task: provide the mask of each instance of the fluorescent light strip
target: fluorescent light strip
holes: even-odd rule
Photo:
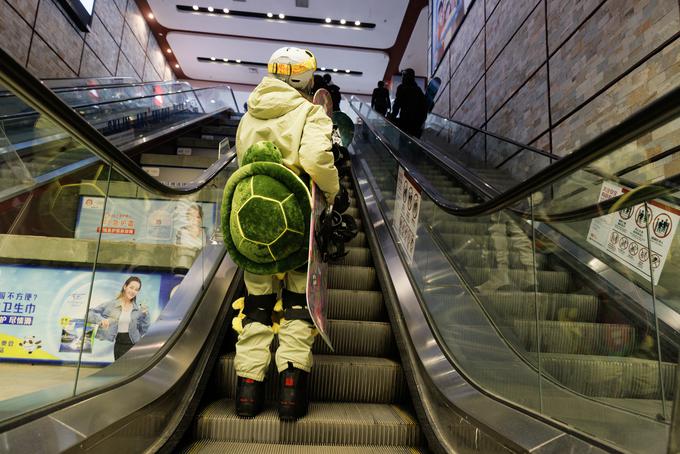
[[[268,67],[267,63],[239,60],[230,58],[228,59],[212,56],[214,57],[197,57],[197,61],[205,63],[221,64],[234,65],[242,65],[247,66]],[[316,70],[319,73],[327,73],[341,75],[350,75],[359,76],[363,75],[363,71],[358,71],[341,68],[329,68],[323,67]]]
[[[314,18],[288,15],[282,12],[274,11],[263,13],[244,11],[216,9],[212,7],[203,7],[195,5],[180,5],[176,5],[177,10],[181,12],[200,13],[218,16],[229,16],[255,18],[270,20],[283,20],[291,22],[295,22],[325,25],[331,25],[353,29],[372,29],[376,27],[376,23],[370,23],[348,18],[343,19],[321,18]]]

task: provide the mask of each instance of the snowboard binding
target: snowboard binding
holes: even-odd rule
[[[321,227],[317,234],[316,240],[319,246],[321,253],[322,260],[325,262],[337,260],[347,255],[348,251],[345,251],[345,243],[354,238],[357,234],[357,228],[356,223],[352,217],[348,215],[343,215],[332,209],[321,213],[319,221]]]

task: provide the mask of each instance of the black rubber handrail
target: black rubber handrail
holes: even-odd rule
[[[416,181],[435,204],[447,213],[461,217],[471,217],[489,214],[504,209],[508,209],[517,203],[525,200],[533,194],[581,169],[636,138],[676,118],[680,113],[680,86],[641,109],[619,124],[611,128],[582,146],[576,151],[550,166],[543,169],[526,181],[495,197],[472,207],[461,207],[448,200],[415,169],[396,154],[382,134],[377,131],[354,104],[350,103],[352,108],[394,157]],[[548,222],[581,220],[601,215],[614,205],[619,209],[632,206],[650,198],[654,198],[677,190],[676,178],[673,177],[653,185],[641,187],[626,194],[601,202],[570,211],[558,213],[532,213],[513,209],[523,216],[532,218],[537,221]],[[430,150],[424,145],[424,150],[434,159]]]
[[[199,191],[231,162],[234,156],[225,156],[204,172],[200,178],[181,188],[167,186],[149,175],[129,157],[107,140],[104,136],[57,96],[3,50],[0,48],[0,82],[30,106],[44,114],[52,121],[87,147],[96,155],[106,163],[110,165],[118,172],[147,191],[165,196],[187,195]]]
[[[82,91],[101,90],[107,90],[120,88],[139,87],[157,85],[161,86],[166,85],[179,84],[190,85],[186,82],[174,81],[155,81],[151,82],[121,83],[106,85],[87,86],[67,87],[50,88],[53,92],[61,94],[62,93],[69,93]],[[2,90],[0,93],[0,98],[15,97],[14,92]]]

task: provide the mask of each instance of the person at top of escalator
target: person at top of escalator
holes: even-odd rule
[[[340,88],[332,82],[331,75],[327,73],[323,75],[323,80],[326,86],[325,87],[330,93],[333,104],[333,111],[340,111],[341,93]]]
[[[262,410],[264,398],[264,381],[271,359],[270,346],[274,336],[272,316],[280,290],[284,317],[278,327],[279,345],[275,356],[276,367],[279,373],[279,417],[283,420],[294,420],[306,414],[308,405],[306,386],[308,374],[312,366],[311,348],[314,341],[315,331],[308,311],[306,298],[307,268],[305,264],[281,275],[261,274],[245,270],[244,278],[247,294],[242,302],[241,313],[233,325],[239,334],[236,346],[235,367],[237,375],[236,412],[241,417],[254,417]],[[248,98],[248,111],[240,121],[236,135],[236,148],[239,165],[242,165],[250,147],[262,141],[272,142],[281,153],[283,165],[300,176],[308,176],[323,192],[330,206],[339,190],[338,172],[334,164],[331,139],[333,124],[321,106],[312,104],[308,99],[313,85],[313,74],[317,67],[315,57],[310,51],[292,47],[285,47],[274,52],[268,63],[268,73]]]
[[[398,87],[390,118],[401,130],[408,134],[419,138],[421,134],[422,126],[427,116],[427,101],[423,92],[417,84],[415,78],[415,73],[413,69],[409,68],[402,71],[402,82]]]
[[[379,81],[376,88],[373,90],[372,94],[371,107],[375,109],[379,113],[384,116],[386,115],[391,106],[391,103],[388,89],[384,87],[384,81]]]

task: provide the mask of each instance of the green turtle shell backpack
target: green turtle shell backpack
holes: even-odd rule
[[[309,224],[311,209],[311,198],[309,190],[300,177],[283,165],[281,153],[273,142],[261,141],[251,146],[244,155],[240,168],[228,179],[223,195],[221,221],[225,245],[229,254],[235,262],[246,270],[255,274],[274,274],[290,271],[303,265],[308,258]]]

